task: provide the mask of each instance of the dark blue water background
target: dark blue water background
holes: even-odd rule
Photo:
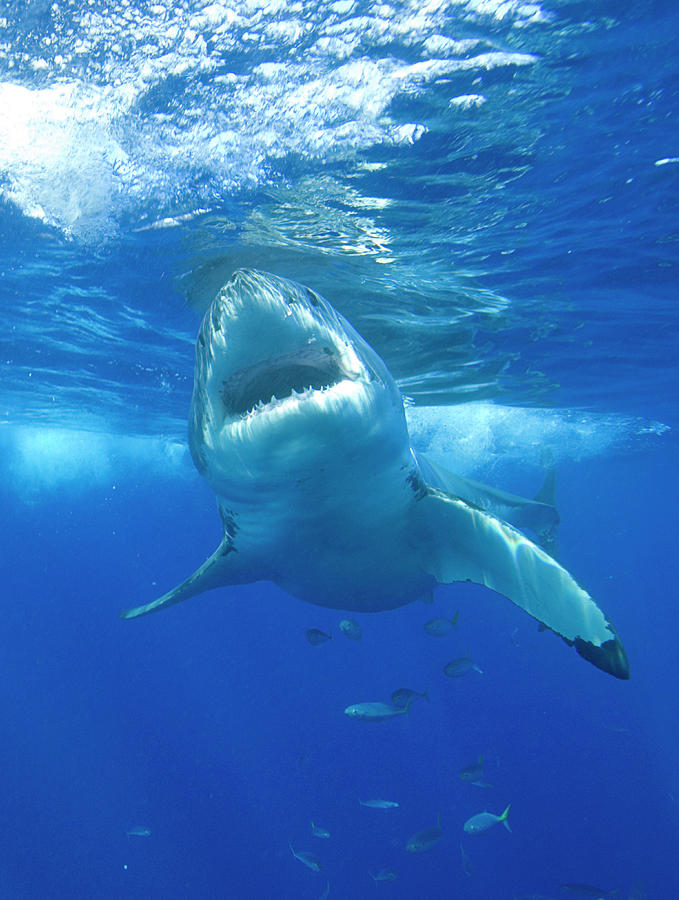
[[[217,518],[199,481],[145,483],[129,471],[111,485],[57,496],[28,508],[5,492],[12,525],[6,529],[3,708],[5,724],[3,746],[3,889],[9,897],[102,897],[318,897],[327,878],[338,896],[368,896],[377,888],[397,897],[508,897],[518,890],[556,896],[559,882],[587,881],[624,890],[643,880],[650,896],[671,893],[677,882],[672,862],[677,841],[674,695],[677,685],[672,584],[677,576],[673,514],[678,499],[671,452],[658,451],[650,458],[612,459],[560,471],[563,559],[614,614],[631,659],[633,679],[626,684],[600,674],[501,598],[464,586],[439,589],[434,608],[418,603],[397,612],[358,617],[365,633],[360,645],[344,639],[337,629],[339,615],[307,606],[266,585],[224,591],[138,623],[117,620],[117,610],[179,580],[217,539]],[[341,711],[351,702],[388,695],[398,686],[428,689],[430,697],[397,721],[371,725],[348,720]],[[498,813],[511,801],[512,835],[500,828],[474,839],[462,833],[464,819],[486,807]],[[445,836],[429,854],[411,857],[403,848],[410,833],[433,824],[440,813]],[[421,625],[433,614],[450,614],[460,609],[458,632],[442,640],[426,636]],[[442,665],[469,650],[484,671],[456,681],[444,677]],[[491,790],[463,784],[456,771],[476,759],[483,752]],[[300,849],[314,849],[326,865],[318,876],[291,858],[287,841]],[[333,630],[332,642],[312,648],[303,637],[310,625]],[[385,812],[358,807],[358,798],[398,799],[401,808]],[[385,864],[399,874],[397,882],[373,886],[367,874]],[[311,819],[331,830],[328,842],[311,837]],[[129,838],[124,832],[137,823],[150,828],[151,838]],[[461,868],[460,841],[471,859],[471,878]]]

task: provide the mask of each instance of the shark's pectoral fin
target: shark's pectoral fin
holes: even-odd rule
[[[460,499],[428,486],[415,505],[415,524],[423,568],[441,583],[467,581],[482,584],[504,595],[517,605],[575,646],[578,653],[599,668],[619,678],[629,678],[629,667],[625,652],[612,626],[595,602],[576,582],[571,575],[541,548],[509,525]]]
[[[236,552],[231,540],[227,536],[213,554],[188,578],[173,589],[154,601],[146,604],[123,611],[120,616],[125,619],[129,619],[145,615],[168,607],[208,590],[230,583],[235,583],[234,579],[227,577],[227,573],[232,565],[232,561],[229,557]]]

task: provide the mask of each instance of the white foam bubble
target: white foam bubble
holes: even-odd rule
[[[661,435],[669,430],[668,425],[640,418],[593,414],[567,410],[522,408],[479,402],[446,407],[406,407],[406,414],[413,447],[462,475],[482,476],[499,465],[544,468],[546,448],[553,463],[579,461],[621,450],[628,451],[645,435]],[[8,426],[0,429],[0,455],[6,458],[5,469],[10,473],[4,484],[29,503],[66,489],[72,495],[130,478],[177,479],[197,478],[186,444],[173,439],[29,426]]]
[[[445,407],[407,407],[406,414],[413,447],[460,474],[468,476],[480,476],[499,465],[544,467],[546,450],[555,464],[592,458],[629,447],[636,437],[652,434],[660,435],[669,430],[668,426],[640,418],[588,413],[575,410],[545,409],[513,407],[484,402],[478,402]]]
[[[462,109],[470,109],[478,107],[482,105],[487,101],[485,96],[478,94],[466,94],[454,97],[449,101],[449,105],[455,107]]]
[[[74,0],[56,6],[49,32],[38,43],[22,46],[9,21],[1,51],[8,53],[8,71],[29,65],[34,78],[0,84],[0,168],[4,176],[0,192],[29,216],[35,217],[89,244],[115,232],[121,219],[141,224],[150,206],[155,219],[181,216],[269,179],[279,160],[295,155],[305,160],[348,158],[375,145],[408,145],[421,138],[431,123],[393,118],[394,102],[455,73],[530,65],[536,58],[529,53],[511,53],[497,47],[490,37],[458,40],[446,33],[459,19],[484,17],[522,22],[534,21],[539,5],[505,0],[408,0],[365,7],[343,0],[328,5],[309,0],[294,3],[253,0],[176,2],[167,0],[148,5],[116,0],[102,8]],[[266,61],[250,65],[246,55],[254,52]],[[225,60],[235,60],[235,71],[225,72]],[[407,55],[394,52],[395,44],[409,49]]]
[[[29,426],[5,427],[0,434],[0,454],[6,457],[6,469],[11,474],[4,484],[28,502],[34,502],[41,497],[65,490],[72,496],[104,485],[112,486],[118,481],[132,477],[177,478],[193,477],[194,473],[187,447],[178,441],[155,438],[99,433],[89,431]]]
[[[5,83],[0,85],[0,168],[8,174],[8,183],[2,192],[26,214],[62,229],[66,234],[94,239],[111,230],[117,171],[126,165],[126,153],[108,131],[103,106],[107,104],[102,92],[70,83],[32,90],[19,85]]]

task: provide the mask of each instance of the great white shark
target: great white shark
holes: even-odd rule
[[[123,612],[129,619],[162,609],[211,589],[269,579],[296,597],[323,607],[367,612],[392,609],[430,595],[436,584],[473,581],[500,593],[564,639],[595,666],[623,680],[629,677],[628,659],[612,625],[594,600],[548,552],[521,529],[529,528],[549,539],[559,518],[549,502],[524,500],[457,476],[412,450],[401,394],[385,363],[339,312],[313,290],[272,274],[246,269],[237,271],[218,293],[204,317],[196,343],[195,375],[189,422],[189,443],[194,464],[217,496],[224,534],[215,552],[186,580],[153,602]]]

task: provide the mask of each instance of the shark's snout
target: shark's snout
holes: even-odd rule
[[[309,290],[271,275],[250,270],[239,270],[223,288],[204,319],[197,345],[198,383],[202,386],[194,400],[210,407],[210,417],[201,416],[201,422],[210,421],[219,429],[247,421],[265,420],[274,412],[278,421],[283,410],[288,414],[314,410],[318,413],[331,409],[336,414],[335,403],[346,400],[347,394],[379,380],[374,365],[384,366],[351,327],[327,302]]]
[[[363,468],[383,470],[385,457],[394,454],[396,468],[411,465],[406,425],[399,390],[379,356],[328,301],[302,286],[270,274],[251,270],[239,270],[217,295],[203,320],[196,346],[196,372],[188,438],[194,462],[219,495],[228,496],[243,489],[243,485],[255,482],[273,492],[290,483],[318,483],[324,492],[329,469],[336,471],[348,455],[363,460]]]

